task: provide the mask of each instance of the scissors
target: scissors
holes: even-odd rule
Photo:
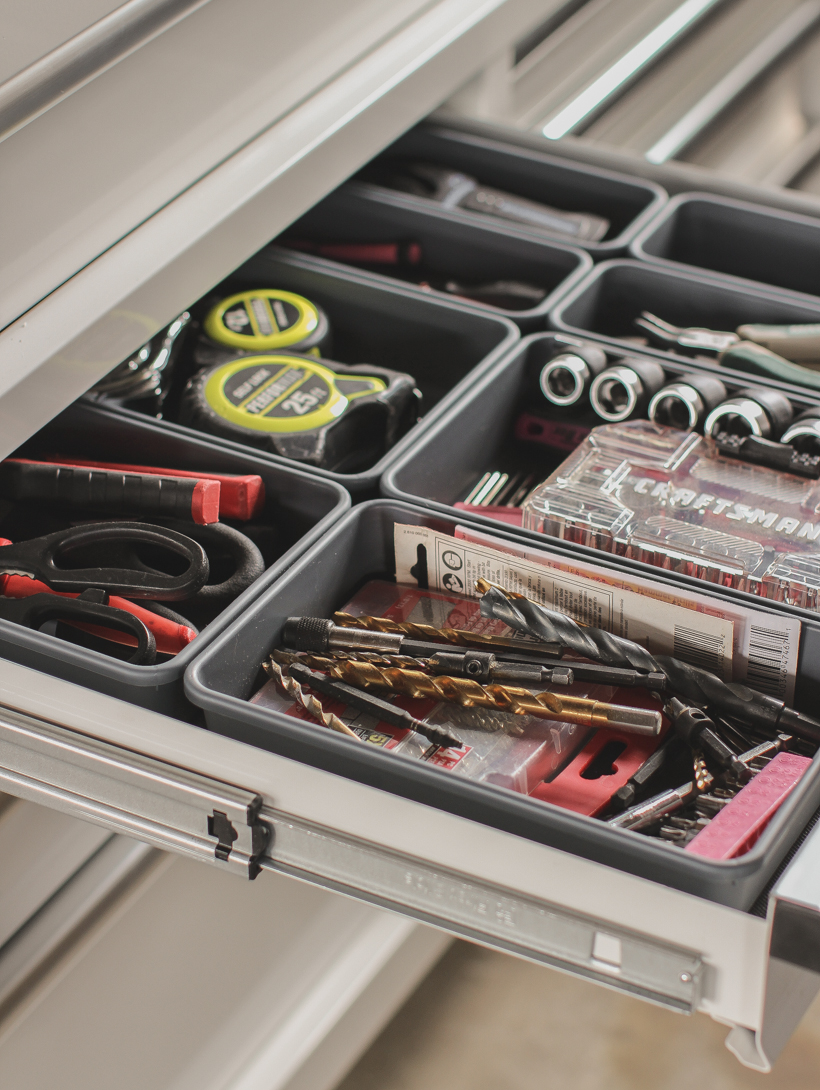
[[[140,665],[152,665],[156,657],[156,643],[154,635],[140,618],[128,611],[108,605],[109,595],[102,589],[87,589],[75,598],[67,598],[47,592],[41,592],[22,598],[0,597],[0,618],[37,630],[50,621],[60,621],[74,625],[91,626],[95,629],[115,630],[135,638],[137,642],[136,652],[126,661]]]
[[[44,582],[49,588],[59,592],[82,592],[91,589],[128,597],[172,601],[191,598],[204,586],[209,576],[208,557],[202,545],[188,536],[166,527],[134,522],[103,522],[84,524],[14,544],[6,539],[0,539],[0,573],[23,575]],[[180,575],[167,574],[143,562],[134,549],[147,546],[167,557],[178,568],[180,558],[188,564]],[[124,566],[96,566],[71,567],[72,560],[82,562],[103,553],[107,560],[124,560]]]

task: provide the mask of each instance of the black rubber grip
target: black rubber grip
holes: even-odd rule
[[[199,480],[51,464],[5,461],[0,464],[0,494],[11,500],[35,501],[145,516],[165,516],[190,521],[195,520],[195,491]]]

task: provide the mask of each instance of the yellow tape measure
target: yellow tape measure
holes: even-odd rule
[[[328,321],[321,309],[309,300],[295,293],[274,289],[256,289],[235,294],[223,299],[210,310],[203,324],[204,332],[218,344],[251,352],[273,351],[284,348],[306,351],[317,350],[327,336],[329,328]]]
[[[384,391],[387,383],[374,376],[338,374],[313,359],[295,356],[259,355],[239,359],[216,368],[210,373],[204,386],[204,398],[212,412],[222,419],[241,428],[270,433],[303,432],[326,426],[342,415],[350,402],[359,397]]]

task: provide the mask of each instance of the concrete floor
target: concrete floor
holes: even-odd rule
[[[454,944],[337,1090],[691,1090],[702,1086],[703,1090],[819,1090],[820,1086],[820,1000],[815,1002],[769,1076],[745,1070],[723,1046],[727,1029],[702,1015],[686,1017],[514,958],[460,942]]]

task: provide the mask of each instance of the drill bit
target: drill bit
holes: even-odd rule
[[[522,649],[522,640],[507,637],[486,635],[460,629],[444,628],[410,622],[399,622],[386,618],[367,616],[354,616],[343,613],[334,613],[334,620],[339,627],[365,630],[378,633],[399,635],[414,640],[429,643],[447,643],[463,646],[478,646],[484,648],[501,648]],[[542,656],[560,657],[560,645],[556,642],[552,647],[544,645],[542,640],[540,646],[526,649]]]
[[[265,670],[274,680],[279,688],[319,722],[323,725],[337,732],[352,738],[358,742],[363,741],[356,733],[336,715],[329,712],[325,712],[319,700],[311,694],[305,692],[295,679],[284,675],[279,665],[274,661],[265,662]]]
[[[300,663],[328,674],[335,663],[358,661],[367,662],[377,666],[422,669],[426,660],[402,656],[385,656],[370,652],[352,652],[332,651],[322,655],[301,651],[293,651],[286,649],[275,649],[271,654],[272,659],[279,664],[288,666],[293,663]],[[449,712],[452,725],[471,730],[480,730],[491,733],[503,730],[510,734],[519,735],[523,733],[523,728],[515,715],[495,709],[484,709],[475,707],[465,708],[453,705]]]
[[[336,662],[331,666],[330,674],[360,689],[378,689],[390,691],[415,699],[428,699],[451,702],[469,707],[475,706],[498,709],[516,714],[598,728],[602,727],[647,735],[657,735],[661,728],[661,712],[620,706],[583,698],[560,695],[549,692],[533,694],[527,688],[492,684],[484,687],[473,679],[443,676],[432,676],[421,671],[379,667],[366,662]]]
[[[458,747],[462,745],[460,740],[439,727],[426,723],[414,717],[411,713],[373,695],[362,691],[343,682],[313,671],[303,664],[294,662],[289,668],[290,676],[302,684],[350,706],[374,715],[380,720],[397,727],[417,732],[441,748]]]
[[[549,647],[537,646],[501,637],[480,636],[460,630],[442,629],[373,617],[354,618],[344,614],[337,614],[343,625],[318,617],[289,617],[282,628],[282,643],[297,650],[326,654],[332,651],[352,651],[430,659],[448,655],[454,673],[465,672],[467,676],[485,675],[478,680],[489,680],[489,667],[495,680],[519,680],[536,683],[572,684],[572,679],[562,680],[563,674],[554,671],[572,671],[575,680],[618,687],[639,685],[651,689],[662,689],[666,680],[662,673],[646,674],[634,669],[626,669],[598,663],[574,662],[565,666],[556,666],[544,661],[558,657]],[[459,636],[465,649],[459,651],[443,646],[441,642],[429,642],[412,639],[407,633],[419,632],[424,635]],[[471,639],[481,645],[481,649],[466,648],[465,643]],[[534,667],[543,670],[540,677],[536,675]],[[494,661],[480,658],[493,655]],[[533,667],[528,673],[521,667]]]
[[[617,815],[608,819],[606,823],[611,827],[636,830],[646,827],[663,817],[681,808],[696,798],[699,792],[695,782],[688,782],[680,787],[664,791],[643,802],[637,804]]]
[[[575,682],[574,672],[570,667],[499,661],[492,653],[479,651],[445,652],[428,657],[418,657],[406,655],[387,655],[369,651],[353,651],[347,652],[331,650],[320,654],[283,649],[274,653],[280,663],[286,661],[281,655],[291,655],[290,661],[301,661],[297,655],[308,655],[314,664],[336,661],[362,661],[377,665],[419,670],[436,674],[447,674],[470,677],[483,683],[492,680],[513,680],[532,685],[542,684],[571,685]],[[325,665],[316,665],[317,669],[325,669]]]
[[[756,728],[774,734],[783,731],[816,744],[820,742],[820,721],[789,708],[780,700],[737,683],[727,683],[708,671],[670,656],[653,656],[639,644],[595,628],[583,628],[571,618],[493,585],[483,579],[476,582],[476,589],[482,595],[480,605],[482,615],[503,621],[510,628],[553,644],[557,642],[583,656],[614,665],[629,665],[648,672],[660,671],[666,678],[667,688],[693,704],[704,705]]]

